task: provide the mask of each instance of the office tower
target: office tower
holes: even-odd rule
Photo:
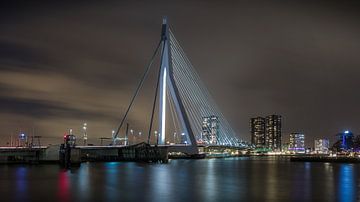
[[[251,142],[254,146],[258,148],[261,147],[265,147],[265,118],[261,117],[257,117],[255,118],[251,118],[250,121]]]
[[[268,115],[270,116],[266,116],[265,123],[266,129],[265,142],[265,146],[273,150],[281,151],[281,116],[279,115]]]
[[[211,115],[213,116],[203,117],[202,130],[202,139],[205,143],[210,144],[216,144],[217,142],[218,135],[219,129],[219,120],[217,116]]]

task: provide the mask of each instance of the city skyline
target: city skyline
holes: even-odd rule
[[[339,131],[350,130],[358,134],[360,119],[357,104],[360,98],[354,91],[359,84],[358,80],[360,60],[357,56],[360,30],[357,25],[359,21],[359,14],[348,4],[301,2],[290,4],[266,4],[262,6],[256,3],[238,3],[240,6],[210,2],[176,2],[172,4],[163,2],[150,6],[143,2],[133,5],[126,2],[110,2],[99,6],[96,2],[74,3],[57,2],[38,5],[25,3],[21,6],[9,3],[1,6],[2,33],[0,33],[0,88],[1,124],[0,139],[16,133],[19,129],[30,131],[35,128],[37,134],[44,136],[61,137],[67,129],[78,127],[81,132],[81,125],[86,121],[89,125],[88,135],[111,136],[111,132],[117,125],[146,64],[158,40],[159,26],[162,16],[167,15],[178,37],[198,72],[239,137],[249,141],[248,119],[259,114],[280,114],[284,117],[283,130],[284,136],[296,130],[303,132],[311,145],[316,138],[328,138],[333,143]],[[139,117],[146,109],[141,107],[146,101],[136,104],[140,107],[131,118],[135,126],[142,122]]]

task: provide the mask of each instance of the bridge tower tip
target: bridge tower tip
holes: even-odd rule
[[[161,24],[165,24],[163,25],[167,24],[167,20],[168,22],[167,16],[163,16],[163,23]]]

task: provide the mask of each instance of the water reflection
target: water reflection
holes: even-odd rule
[[[324,190],[325,190],[330,193],[334,193],[335,191],[334,185],[334,181],[333,164],[329,163],[324,163],[324,170],[325,170],[323,175],[324,175],[325,180],[324,181]],[[333,195],[331,194],[326,194],[326,197],[327,201],[331,201],[334,200]]]
[[[216,196],[217,192],[216,187],[218,182],[217,181],[217,176],[220,174],[215,173],[215,169],[214,166],[216,159],[208,159],[206,163],[207,163],[206,169],[205,172],[206,172],[204,180],[204,189],[202,190],[203,194],[203,196],[205,199],[205,201],[216,201]]]
[[[66,201],[70,201],[70,185],[68,171],[63,170],[59,172],[58,177],[58,195],[59,201],[66,202]]]
[[[313,173],[312,167],[312,163],[310,162],[305,162],[304,165],[305,169],[303,178],[302,180],[303,184],[302,188],[304,191],[304,198],[307,200],[311,200],[312,188],[312,171]],[[314,168],[313,168],[314,170],[316,169]],[[317,163],[316,165],[318,165]]]
[[[119,187],[119,179],[120,181],[119,176],[118,177],[120,166],[119,168],[120,163],[118,162],[107,162],[109,163],[105,163],[104,168],[105,166],[105,178],[106,182],[105,191],[106,201],[112,201],[116,199],[117,194]]]
[[[0,170],[0,193],[1,201],[47,201],[169,201],[173,202],[182,201],[315,201],[356,201],[359,187],[355,186],[360,184],[357,174],[360,170],[360,166],[355,164],[303,163],[294,163],[286,161],[268,160],[226,159],[210,159],[194,161],[190,160],[180,160],[174,161],[169,164],[106,163],[83,163],[80,168],[74,172],[60,170],[57,166],[10,166]]]
[[[340,165],[339,178],[338,182],[339,184],[338,189],[339,201],[349,202],[350,201],[355,201],[355,197],[354,188],[355,187],[354,176],[353,165],[351,164],[342,164]]]
[[[169,171],[166,167],[166,165],[160,165],[153,168],[151,168],[151,175],[152,175],[150,187],[151,186],[150,192],[151,190],[152,201],[171,201],[172,187],[173,183],[172,182],[172,178]]]
[[[80,168],[77,173],[78,173],[78,178],[77,176],[78,182],[77,182],[80,198],[84,199],[89,197],[88,193],[91,193],[90,174],[90,167],[89,163],[84,163]],[[77,175],[73,176],[76,177],[76,176]]]
[[[25,199],[27,195],[27,168],[25,167],[17,167],[16,172],[15,170],[16,182],[16,192],[15,197],[16,195],[17,200],[21,200],[21,201]]]

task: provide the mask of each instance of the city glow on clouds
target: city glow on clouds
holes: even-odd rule
[[[308,139],[327,136],[331,140],[336,133],[345,129],[358,133],[360,95],[355,92],[359,85],[360,65],[360,38],[360,16],[358,6],[350,3],[300,2],[287,4],[250,2],[223,2],[161,1],[152,3],[126,1],[92,2],[52,2],[39,5],[28,3],[19,4],[13,3],[3,4],[0,8],[0,125],[0,136],[6,138],[11,134],[19,134],[20,130],[29,133],[35,128],[36,135],[61,137],[68,128],[73,128],[75,133],[80,133],[84,122],[88,123],[88,138],[105,136],[109,137],[120,120],[139,79],[160,37],[162,15],[167,15],[176,35],[196,69],[230,123],[242,138],[249,140],[249,118],[269,114],[280,114],[284,117],[283,132],[287,134],[293,131],[303,131]],[[149,119],[153,86],[150,80],[154,80],[156,73],[152,73],[136,105],[129,118],[136,133],[145,132],[147,127],[142,127]],[[0,137],[0,144],[6,142]]]

